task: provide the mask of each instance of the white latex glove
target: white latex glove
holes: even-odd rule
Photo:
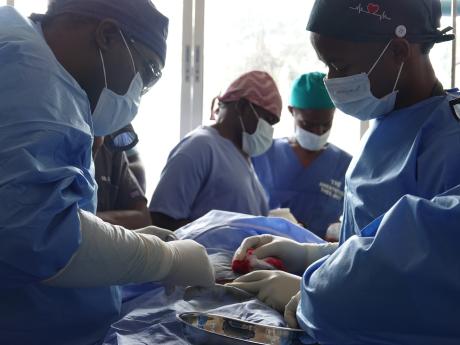
[[[177,240],[178,240],[177,236],[175,235],[173,231],[154,226],[149,226],[144,228],[138,229],[133,231],[140,234],[144,234],[153,235],[157,237],[166,242]]]
[[[172,251],[173,257],[173,263],[170,272],[165,280],[168,284],[177,285],[195,286],[206,287],[210,287],[215,285],[215,275],[213,267],[210,261],[205,248],[194,241],[190,240],[181,240],[179,241],[167,242]]]
[[[301,292],[299,291],[296,295],[292,297],[288,304],[286,306],[284,312],[284,318],[290,328],[299,328],[296,315],[298,304],[299,306],[301,296]]]
[[[156,281],[166,281],[173,284],[184,285],[213,286],[215,281],[213,269],[204,247],[192,240],[165,242],[156,236],[136,232],[105,222],[91,213],[79,210],[81,235],[82,239],[79,247],[65,267],[54,276],[42,283],[52,286],[77,288],[96,287],[118,285]]]
[[[319,244],[311,243],[300,243],[287,238],[270,235],[265,235],[253,236],[245,239],[235,253],[233,260],[243,260],[246,255],[247,250],[251,248],[255,248],[254,254],[259,259],[263,259],[269,257],[276,257],[282,260],[290,273],[303,273],[310,264],[325,256],[333,253],[338,248],[338,243],[323,243]]]
[[[282,313],[284,313],[285,307],[289,302],[293,296],[297,294],[300,290],[301,284],[301,277],[281,271],[255,271],[240,277],[231,283],[226,284],[246,291],[254,295],[265,304]]]

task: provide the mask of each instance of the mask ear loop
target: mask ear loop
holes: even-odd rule
[[[119,32],[121,36],[126,48],[127,48],[132,64],[134,74],[135,76],[137,72],[136,69],[132,53],[123,34],[121,30],[119,30]]]
[[[243,132],[246,132],[247,133],[246,129],[243,122],[241,115],[239,116],[239,120],[243,130]]]
[[[377,60],[373,65],[369,71],[368,73],[368,77],[371,74],[386,52],[388,48],[392,42],[394,40],[390,40],[380,55]]]
[[[218,114],[219,108],[220,107],[215,108],[215,102],[219,100],[219,96],[217,96],[213,98],[211,105],[211,113],[210,120],[215,121],[216,119],[216,115]]]
[[[248,101],[249,105],[253,111],[256,116],[258,120],[260,120],[260,116],[259,115],[255,109],[252,103]],[[240,114],[239,119],[243,129],[243,131],[247,133],[246,129],[243,122],[241,115]]]
[[[260,118],[260,117],[256,110],[255,109],[252,103],[250,101],[249,104],[254,113],[259,120]]]
[[[103,56],[101,51],[99,48],[99,52],[102,64],[104,78],[105,84],[105,88],[107,88],[107,80],[105,64]]]
[[[399,70],[396,81],[394,85],[393,92],[395,91],[397,86],[402,72],[405,62],[402,62],[402,63]]]

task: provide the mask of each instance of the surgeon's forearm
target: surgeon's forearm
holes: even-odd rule
[[[124,227],[128,229],[136,229],[143,228],[152,224],[150,215],[147,209],[145,211],[137,210],[120,210],[114,211],[98,212],[97,216],[107,222],[115,225],[119,225]]]
[[[80,211],[80,216],[82,240],[79,248],[70,261],[59,273],[42,283],[50,286],[79,288],[118,285],[163,280],[170,272],[173,260],[170,247],[158,238],[154,236],[136,233],[119,226],[114,226],[105,222],[88,212]]]

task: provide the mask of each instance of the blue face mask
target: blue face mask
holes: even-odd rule
[[[342,78],[326,79],[324,81],[329,94],[335,106],[344,113],[363,121],[374,119],[382,116],[394,110],[398,91],[396,89],[404,65],[404,61],[401,65],[392,92],[382,98],[377,98],[372,94],[369,76],[375,68],[387,50],[391,43],[390,41],[368,73],[363,73]]]
[[[105,87],[100,96],[92,117],[94,133],[95,136],[104,136],[112,134],[131,123],[137,113],[143,88],[143,82],[140,73],[136,71],[133,57],[125,39],[120,30],[121,36],[130,55],[133,69],[135,75],[125,95],[119,95],[107,88],[107,79],[105,65],[101,51],[99,51],[102,63],[105,82]]]

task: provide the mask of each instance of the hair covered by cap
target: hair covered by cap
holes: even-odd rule
[[[437,43],[452,40],[455,36],[446,34],[446,30],[440,31],[441,5],[440,0],[369,0],[365,1],[359,0],[315,0],[308,24],[307,30],[315,33],[348,41],[361,42],[371,42],[388,41],[393,38],[400,37],[406,38],[410,43]]]
[[[261,71],[252,71],[241,76],[231,84],[223,95],[218,97],[219,101],[226,103],[227,102],[233,102],[244,99],[264,109],[280,118],[282,109],[282,99],[275,81],[268,73]]]
[[[335,107],[326,89],[324,82],[325,74],[318,72],[311,72],[313,73],[304,74],[294,81],[291,91],[290,105],[295,108],[302,109],[314,109],[318,110],[327,109],[334,109]]]
[[[168,18],[159,12],[150,0],[50,0],[46,15],[51,16],[69,13],[90,17],[101,20],[108,18],[116,20],[121,25],[121,30],[149,48],[159,56],[163,64],[165,64],[166,56],[166,42],[169,22]]]

